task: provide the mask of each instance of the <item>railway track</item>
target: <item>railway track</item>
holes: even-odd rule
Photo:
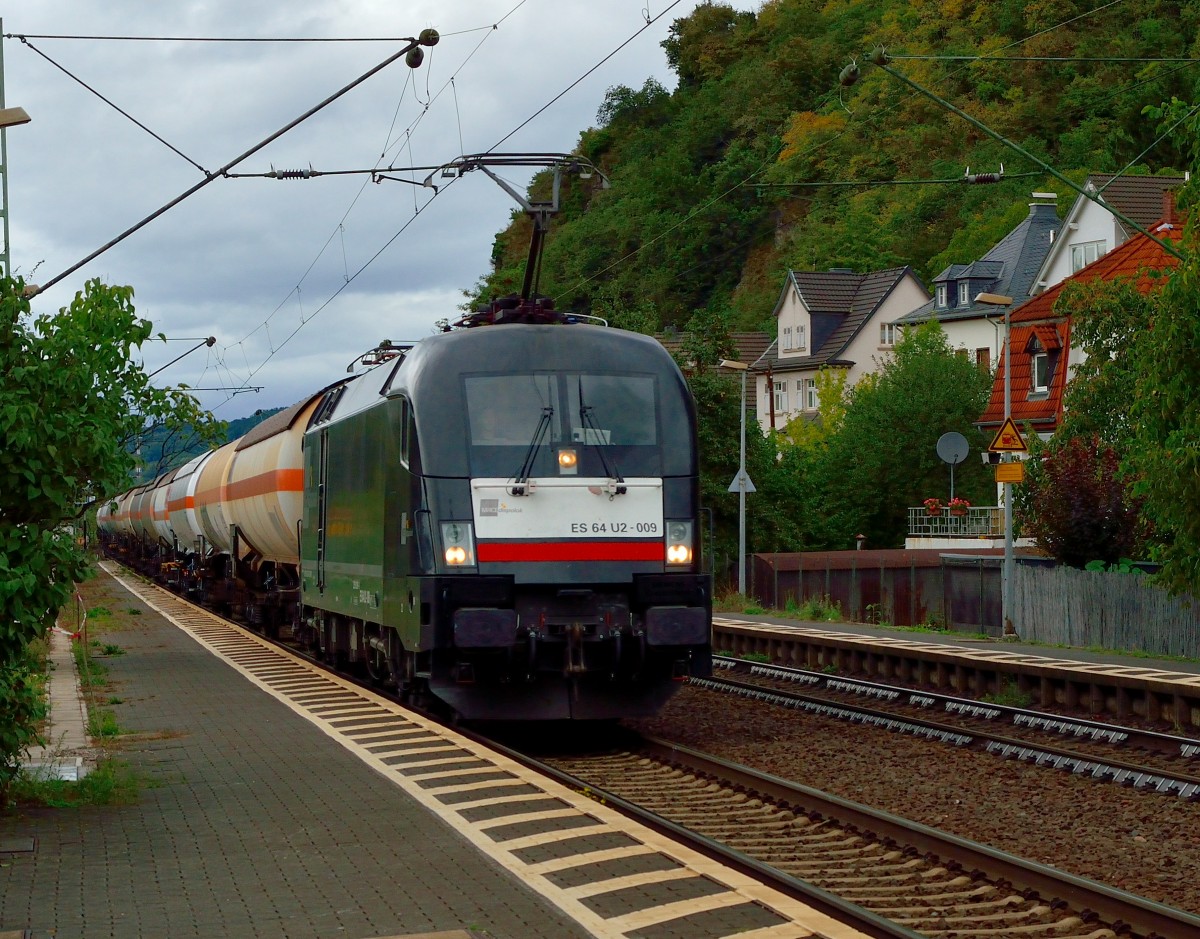
[[[958,746],[979,748],[1002,758],[1019,760],[1129,786],[1138,791],[1173,795],[1200,801],[1200,740],[910,689],[856,679],[846,679],[815,672],[717,658],[715,665],[725,675],[691,682],[698,687],[739,695],[858,723],[868,723]]]
[[[914,933],[852,903],[791,881],[760,865],[714,858],[708,840],[682,829],[663,838],[660,826],[642,824],[576,787],[564,787],[553,773],[464,728],[451,728],[321,664],[287,646],[201,608],[156,585],[139,579],[117,578],[131,592],[245,676],[364,760],[512,873],[602,939],[743,936],[760,939],[917,939]]]
[[[292,650],[271,651],[266,640],[196,607],[162,588],[139,582],[135,590],[276,696],[311,712],[314,719],[402,779],[404,788],[455,824],[467,823],[469,836],[484,849],[501,849],[502,862],[586,922],[599,923],[596,935],[642,935],[639,925],[740,915],[742,924],[679,935],[731,935],[752,926],[755,937],[848,936],[1054,936],[1060,939],[1099,939],[1111,936],[1168,939],[1200,933],[1199,918],[830,796],[671,746],[631,749],[602,758],[539,760],[501,749],[498,759],[469,744],[495,745],[460,729],[443,730],[339,676],[319,677],[315,663],[295,664]],[[605,839],[614,837],[613,808],[619,808],[687,848],[605,844],[597,853],[576,847],[584,830]],[[670,850],[718,858],[719,875],[694,862],[682,872]],[[514,776],[509,759],[558,780],[559,790]],[[796,927],[801,915],[782,913],[789,897],[825,928]],[[678,877],[685,884],[709,884],[680,900]],[[759,886],[737,892],[733,870]],[[618,877],[611,872],[615,864],[631,865]],[[648,869],[636,857],[659,857]]]
[[[1111,936],[1169,939],[1200,934],[1200,918],[955,836],[662,741],[648,739],[631,748],[600,757],[542,758],[574,785],[586,788],[595,798],[625,802],[706,837],[728,849],[858,905],[921,936],[954,937],[1054,936],[1060,939],[1098,939]]]

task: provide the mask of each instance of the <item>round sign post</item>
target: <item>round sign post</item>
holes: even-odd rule
[[[950,500],[954,499],[954,466],[964,461],[969,453],[969,445],[966,439],[960,432],[949,432],[942,435],[937,442],[936,448],[938,456],[945,462],[950,464]]]

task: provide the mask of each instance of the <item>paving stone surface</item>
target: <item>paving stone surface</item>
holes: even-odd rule
[[[350,939],[460,931],[494,937],[583,937],[589,934],[484,856],[381,776],[144,606],[139,628],[120,634],[125,655],[108,659],[118,726],[133,734],[117,753],[147,780],[135,805],[10,811],[0,815],[0,845],[21,846],[34,839],[34,851],[0,853],[0,932],[30,930],[33,939],[99,936],[126,939],[241,937],[346,937]]]

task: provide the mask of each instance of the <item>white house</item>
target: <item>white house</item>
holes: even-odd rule
[[[844,368],[850,386],[864,374],[876,371],[878,362],[889,355],[899,335],[894,322],[929,300],[929,294],[913,271],[906,267],[861,274],[843,268],[824,272],[789,272],[774,311],[778,337],[752,366],[756,384],[757,413],[762,430],[781,429],[795,416],[815,416],[818,406],[816,378],[821,368]]]
[[[1036,275],[1033,294],[1040,293],[1054,286],[1092,262],[1116,248],[1137,232],[1129,229],[1102,205],[1080,194],[1065,217],[1060,235],[1055,241]],[[1147,231],[1159,220],[1174,216],[1173,192],[1187,181],[1188,176],[1116,176],[1105,174],[1091,174],[1082,187]]]

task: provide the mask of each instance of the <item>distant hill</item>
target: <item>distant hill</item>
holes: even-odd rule
[[[934,2],[930,0],[765,0],[757,12],[742,12],[716,0],[673,22],[663,53],[679,82],[672,92],[651,78],[640,88],[614,85],[599,104],[595,127],[581,128],[577,149],[608,177],[564,175],[560,205],[546,241],[539,289],[561,309],[589,312],[649,333],[687,324],[696,309],[729,313],[732,330],[775,330],[773,311],[789,269],[816,271],[847,267],[859,272],[910,265],[927,284],[944,266],[976,259],[1025,217],[1031,191],[1056,192],[1061,216],[1076,196],[1069,187],[864,58],[876,46],[898,56],[891,69],[973,116],[1079,183],[1091,172],[1164,173],[1189,165],[1180,144],[1145,107],[1196,99],[1196,71],[1165,65],[1169,57],[1189,57],[1200,6],[1178,0],[1128,0],[1075,16],[1076,4]],[[496,237],[491,266],[471,292],[484,300],[514,292],[522,282],[532,223],[516,213],[513,222]],[[548,200],[553,182],[547,170],[533,179],[531,197]],[[966,185],[965,174],[998,173],[1003,165],[1004,179],[989,185]],[[839,71],[856,60],[861,78],[851,87],[839,85]],[[999,58],[966,62],[953,56],[989,52]]]
[[[179,466],[208,449],[202,442],[188,443],[186,439],[192,435],[186,433],[170,436],[164,428],[156,428],[135,444],[132,450],[140,456],[142,469],[140,478],[144,481]],[[231,442],[244,435],[255,426],[284,408],[259,409],[252,415],[227,422],[226,442]]]

